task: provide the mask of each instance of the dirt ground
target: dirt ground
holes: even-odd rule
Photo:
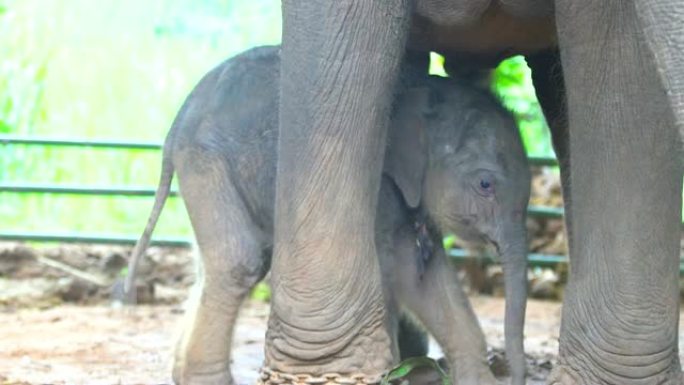
[[[171,356],[175,332],[183,314],[182,303],[193,280],[192,252],[184,249],[150,248],[141,270],[139,288],[139,299],[146,304],[133,308],[111,305],[112,285],[131,248],[80,245],[34,248],[19,244],[0,244],[0,385],[19,384],[169,384]],[[531,301],[528,310],[527,343],[530,384],[540,384],[547,375],[557,348],[558,323],[560,306],[558,302]],[[263,358],[263,340],[269,305],[263,301],[250,300],[243,308],[236,332],[233,360],[233,369],[238,384],[252,384]],[[503,345],[503,299],[495,297],[475,294],[471,299],[492,348],[490,359],[493,367],[501,368],[501,349]],[[438,346],[433,342],[430,354],[436,359],[441,356]],[[488,279],[496,281],[497,274],[490,275]]]
[[[0,384],[170,384],[170,366],[174,333],[183,313],[179,305],[142,306],[132,309],[98,305],[92,306],[62,305],[43,310],[25,309],[4,312],[0,314],[0,378]],[[252,384],[262,361],[264,333],[268,314],[268,305],[262,302],[251,301],[244,307],[237,327],[233,363],[237,384]],[[527,349],[531,357],[530,363],[536,366],[533,379],[540,380],[546,375],[557,346],[559,303],[531,301],[528,312]],[[501,299],[482,296],[471,298],[490,343],[494,348],[502,348],[502,319],[503,303]],[[430,353],[436,358],[440,356],[438,347],[434,343]]]
[[[133,309],[102,306],[85,306],[63,305],[44,310],[24,309],[0,313],[0,377],[0,384],[171,384],[170,367],[174,334],[183,309],[176,305],[141,306]],[[552,366],[557,349],[560,314],[560,304],[556,302],[531,300],[528,307],[526,333],[526,347],[530,377],[528,384],[542,384]],[[233,358],[233,368],[237,384],[252,385],[263,358],[263,342],[269,306],[262,302],[251,301],[245,306],[238,323]],[[503,347],[503,299],[486,296],[471,297],[490,346],[498,350]],[[430,355],[436,358],[441,356],[438,347],[433,342]],[[680,336],[680,351],[684,351],[683,340]]]

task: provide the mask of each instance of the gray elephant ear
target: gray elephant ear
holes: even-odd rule
[[[415,208],[419,206],[422,196],[423,182],[428,161],[428,148],[426,132],[426,118],[430,109],[430,92],[426,87],[410,89],[400,96],[395,108],[388,134],[388,146],[385,158],[384,172],[393,179],[400,190],[406,202],[410,207]]]

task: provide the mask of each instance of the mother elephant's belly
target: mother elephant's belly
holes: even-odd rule
[[[493,3],[484,11],[469,18],[462,18],[451,23],[441,19],[439,24],[428,16],[417,14],[413,16],[410,36],[408,46],[409,50],[426,51],[436,51],[448,57],[470,57],[484,65],[496,65],[500,60],[518,54],[527,54],[539,51],[556,45],[556,33],[555,24],[551,13],[532,17],[515,17],[508,13],[497,3]]]

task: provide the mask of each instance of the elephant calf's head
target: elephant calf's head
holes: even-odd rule
[[[399,98],[391,129],[385,171],[392,177],[404,196],[406,203],[413,208],[421,206],[442,232],[450,232],[471,243],[491,243],[500,248],[510,249],[523,247],[526,243],[525,226],[525,213],[530,191],[530,172],[517,127],[512,117],[489,93],[451,80],[430,78],[425,86],[412,88]]]

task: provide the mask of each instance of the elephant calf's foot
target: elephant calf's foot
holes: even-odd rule
[[[225,359],[208,361],[206,357],[201,358],[186,349],[187,343],[185,339],[186,334],[183,333],[176,348],[173,361],[172,378],[175,385],[234,385],[229,363],[229,356]]]
[[[499,383],[487,364],[484,360],[461,359],[450,365],[449,371],[451,374],[451,381],[453,385],[495,385]]]
[[[204,365],[194,365],[184,362],[175,361],[172,375],[175,385],[233,385],[234,383],[230,370],[224,362],[219,365],[210,366]]]
[[[499,384],[486,363],[477,361],[477,363],[466,363],[462,362],[457,365],[452,366],[451,373],[451,377],[453,385],[494,385]]]

